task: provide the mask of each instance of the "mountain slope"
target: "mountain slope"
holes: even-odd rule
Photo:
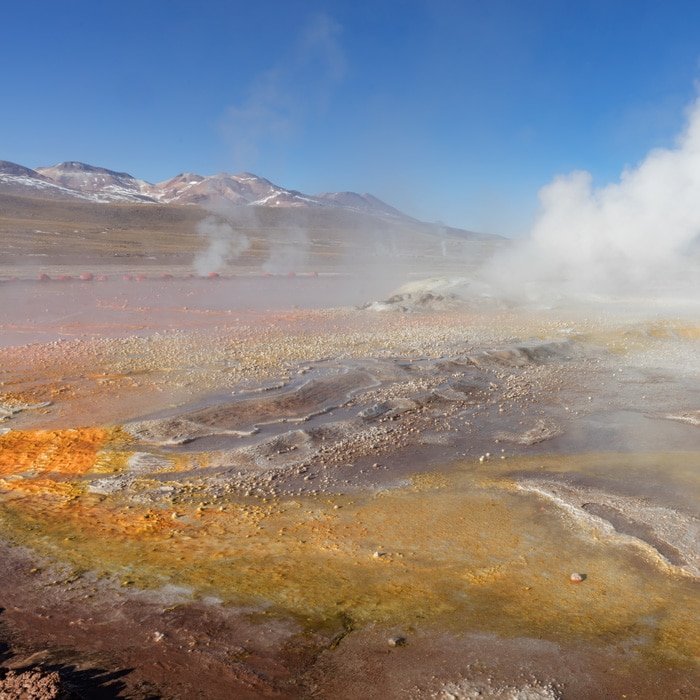
[[[274,206],[287,205],[306,206],[315,204],[312,199],[301,194],[275,185],[268,180],[249,173],[234,175],[223,173],[207,177],[186,173],[152,186],[150,192],[157,201],[168,203],[191,204],[201,204],[205,202],[228,202],[239,205]]]
[[[69,161],[54,166],[37,168],[36,172],[53,182],[64,187],[75,190],[84,194],[95,194],[98,198],[103,197],[105,201],[156,201],[144,192],[150,187],[149,183],[137,179],[126,173],[114,171],[73,161]]]
[[[413,221],[408,216],[371,195],[350,192],[310,195],[281,187],[262,177],[246,172],[235,175],[224,173],[208,176],[190,173],[183,173],[155,185],[136,178],[125,172],[119,172],[75,161],[68,161],[52,166],[33,169],[14,163],[0,160],[0,193],[56,199],[76,199],[96,202],[155,203],[191,205],[227,205],[284,208],[328,208],[360,212],[394,220]]]
[[[405,214],[394,208],[368,193],[341,192],[339,193],[322,193],[315,196],[315,199],[324,204],[330,204],[368,213],[376,213],[380,212],[388,216],[403,218],[409,218]]]
[[[30,197],[37,197],[50,199],[71,200],[89,200],[93,198],[76,190],[59,184],[35,170],[7,161],[0,161],[0,193]]]

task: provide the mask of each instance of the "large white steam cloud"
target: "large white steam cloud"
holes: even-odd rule
[[[506,286],[518,285],[521,290],[529,284],[531,289],[579,294],[601,294],[672,290],[682,283],[696,283],[698,256],[700,245],[700,98],[688,110],[688,121],[674,148],[653,149],[640,164],[623,172],[619,181],[600,188],[593,188],[591,173],[580,171],[558,177],[540,190],[541,210],[529,238],[517,244],[504,256],[500,257],[488,271],[491,280]]]

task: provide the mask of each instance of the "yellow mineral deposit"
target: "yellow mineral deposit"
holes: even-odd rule
[[[128,499],[121,491],[94,494],[82,486],[81,477],[89,473],[126,474],[130,452],[120,429],[78,429],[61,431],[14,431],[0,437],[4,530],[17,544],[30,544],[40,553],[70,565],[74,571],[100,571],[125,585],[156,589],[168,584],[187,587],[194,597],[213,596],[229,603],[261,603],[277,613],[293,615],[312,628],[341,615],[357,624],[380,623],[408,626],[420,623],[452,629],[484,629],[506,635],[542,635],[553,640],[576,637],[602,644],[642,638],[641,651],[660,664],[665,660],[696,660],[700,642],[700,603],[694,581],[665,571],[636,547],[613,546],[604,535],[564,517],[547,499],[519,491],[490,466],[469,462],[450,466],[440,473],[416,474],[404,488],[387,491],[265,499],[230,494],[213,499],[192,489],[175,503],[144,503],[132,496],[153,486],[153,474],[134,478]],[[632,461],[630,456],[589,455],[575,458],[540,457],[509,464],[510,469],[580,470],[584,464],[612,459]],[[573,587],[569,575],[574,568],[586,572],[585,580]],[[176,458],[166,469],[178,470]],[[661,456],[645,456],[649,463]]]

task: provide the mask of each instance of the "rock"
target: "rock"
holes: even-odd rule
[[[70,697],[68,692],[63,688],[58,672],[49,672],[37,667],[22,671],[8,670],[0,682],[0,698],[22,698],[26,700],[64,700]]]
[[[388,639],[388,643],[390,647],[400,647],[406,645],[406,638],[401,636],[393,636]]]

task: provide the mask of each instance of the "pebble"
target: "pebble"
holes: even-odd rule
[[[585,580],[586,576],[586,574],[584,574],[575,572],[570,575],[570,580],[575,583],[579,583]]]
[[[390,647],[398,647],[406,645],[406,638],[399,636],[393,636],[388,639],[388,643]]]

